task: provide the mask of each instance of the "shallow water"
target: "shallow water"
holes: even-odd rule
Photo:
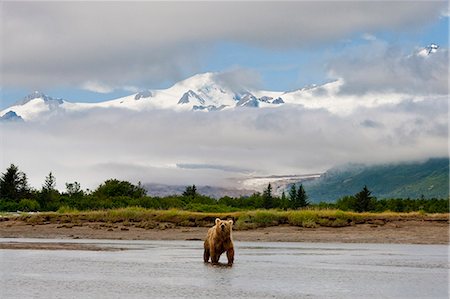
[[[202,241],[116,241],[94,240],[65,240],[62,242],[97,244],[102,246],[128,248],[123,251],[25,250],[0,250],[0,298],[7,298],[207,298],[404,298],[448,298],[448,247],[444,245],[347,244],[240,242],[235,242],[236,252],[235,263],[232,267],[205,265],[202,260]],[[0,239],[1,242],[58,242],[53,240],[21,239]],[[226,263],[226,254],[220,260]]]

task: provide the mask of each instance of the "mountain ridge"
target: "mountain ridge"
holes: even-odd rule
[[[353,195],[360,191],[365,185],[372,191],[372,195],[379,199],[386,198],[419,198],[423,196],[426,198],[449,198],[449,158],[432,158],[425,161],[377,165],[369,166],[360,164],[356,164],[332,168],[326,172],[317,180],[304,182],[304,187],[312,202],[326,201],[330,202],[347,195]]]
[[[370,108],[390,104],[398,104],[405,101],[427,101],[425,96],[413,96],[397,92],[381,91],[359,95],[344,94],[340,92],[345,83],[343,79],[339,78],[320,85],[312,85],[289,91],[275,91],[259,90],[252,88],[244,88],[238,84],[233,84],[224,79],[221,73],[208,72],[197,74],[178,82],[166,89],[148,89],[123,97],[106,101],[89,103],[81,102],[73,102],[59,98],[54,98],[38,91],[34,92],[7,108],[0,111],[0,118],[9,112],[13,112],[24,121],[46,119],[47,116],[61,111],[66,113],[87,111],[97,108],[107,109],[112,108],[120,108],[138,111],[144,111],[154,109],[169,109],[177,111],[216,111],[247,108],[274,108],[286,105],[295,105],[307,109],[323,109],[333,114],[342,115],[347,115],[360,108]],[[432,44],[416,51],[416,56],[427,59],[439,50],[439,46]]]

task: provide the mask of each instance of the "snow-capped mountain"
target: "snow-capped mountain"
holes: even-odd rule
[[[420,96],[414,99],[410,94],[390,93],[385,92],[356,95],[343,94],[339,92],[345,83],[343,79],[339,79],[320,85],[314,85],[288,92],[256,90],[251,89],[233,88],[221,80],[218,73],[205,73],[195,75],[177,83],[166,89],[145,90],[128,96],[103,102],[91,103],[70,102],[66,100],[53,98],[37,91],[29,95],[14,105],[0,112],[0,120],[23,120],[27,121],[42,119],[55,114],[85,111],[91,109],[128,109],[138,111],[143,111],[153,109],[169,109],[179,111],[212,111],[251,108],[274,108],[286,105],[300,105],[307,109],[324,109],[334,114],[345,115],[361,107],[373,107],[388,104],[397,104],[405,99],[412,100],[421,100]],[[439,47],[434,43],[416,52],[417,56],[425,58],[437,52]]]
[[[300,105],[309,109],[325,109],[333,113],[345,114],[356,108],[355,103],[360,103],[360,105],[370,106],[382,104],[383,99],[367,96],[367,100],[361,101],[361,96],[342,96],[338,94],[344,80],[338,80],[321,85],[287,92],[251,90],[235,91],[220,85],[214,80],[216,73],[206,73],[197,75],[180,82],[165,90],[148,90],[113,100],[95,103],[76,103],[50,97],[39,92],[34,92],[16,104],[0,112],[0,117],[14,116],[12,113],[26,121],[44,119],[54,114],[86,111],[92,109],[127,109],[137,111],[143,111],[151,109],[169,109],[177,111],[214,111],[230,109],[261,108],[274,108],[286,105]],[[392,97],[385,101],[392,102]]]
[[[418,50],[416,55],[422,57],[426,57],[432,54],[437,52],[439,48],[439,46],[433,43],[429,45],[428,46]]]
[[[11,112],[25,120],[32,120],[48,114],[62,112],[81,111],[96,108],[121,108],[135,110],[158,109],[170,109],[182,111],[188,110],[211,111],[227,109],[231,109],[239,107],[261,107],[278,106],[284,103],[281,97],[282,93],[278,92],[276,97],[263,95],[265,92],[257,91],[258,97],[249,90],[235,90],[225,87],[218,83],[217,74],[213,73],[199,74],[177,83],[168,89],[158,90],[146,90],[125,97],[103,102],[93,103],[77,103],[71,102],[61,99],[55,99],[40,92],[36,91],[22,99],[12,106],[0,112],[0,117],[7,114],[12,116]]]
[[[0,121],[23,121],[22,117],[18,116],[14,111],[9,111],[0,117]]]
[[[41,117],[43,114],[48,115],[53,112],[64,108],[64,106],[68,103],[62,99],[57,98],[53,98],[42,93],[43,92],[36,91],[26,96],[21,100],[17,102],[12,106],[0,112],[0,120],[30,120]]]

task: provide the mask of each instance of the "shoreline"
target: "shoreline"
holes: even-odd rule
[[[395,220],[385,223],[359,224],[342,227],[322,227],[308,228],[283,224],[275,226],[264,227],[242,230],[233,230],[233,240],[238,241],[273,242],[349,243],[381,243],[404,244],[436,244],[445,245],[449,244],[449,221],[399,220]],[[143,228],[121,223],[110,223],[94,222],[75,224],[31,224],[18,220],[0,221],[0,238],[22,238],[55,239],[62,240],[58,245],[40,242],[16,244],[12,242],[0,242],[0,249],[9,249],[88,250],[104,250],[95,246],[87,246],[68,243],[64,243],[64,240],[73,239],[100,239],[123,240],[204,240],[208,227],[192,227],[176,226],[170,223],[160,223],[157,228]]]

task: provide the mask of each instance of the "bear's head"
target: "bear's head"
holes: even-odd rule
[[[216,231],[219,233],[223,235],[230,235],[232,230],[233,220],[222,220],[218,218],[217,217],[215,221]]]

